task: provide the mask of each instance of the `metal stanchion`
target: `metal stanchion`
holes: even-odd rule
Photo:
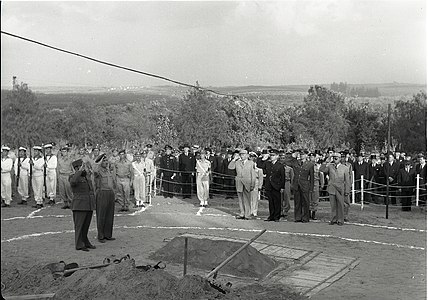
[[[149,190],[148,199],[149,205],[151,205],[152,199],[152,176],[151,173],[148,177],[149,181]]]
[[[364,177],[365,176],[361,175],[361,210],[363,210],[364,206]]]
[[[419,205],[420,189],[420,176],[421,175],[417,174],[416,179],[416,207],[420,206]]]
[[[352,176],[351,174],[352,180],[352,204],[355,204],[355,175],[353,170],[352,172]]]

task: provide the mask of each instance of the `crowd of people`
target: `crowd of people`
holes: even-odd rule
[[[80,161],[97,196],[109,203],[104,212],[109,216],[113,214],[115,201],[119,204],[120,210],[125,212],[134,207],[139,208],[144,207],[154,194],[159,183],[159,192],[165,197],[181,196],[185,199],[196,195],[202,208],[208,206],[209,199],[216,195],[229,199],[237,197],[240,209],[238,219],[246,220],[257,216],[260,198],[269,200],[269,216],[266,221],[277,221],[287,216],[290,209],[290,200],[294,198],[294,218],[296,222],[307,222],[315,218],[320,197],[329,198],[332,211],[331,223],[342,225],[348,218],[352,182],[364,187],[364,195],[356,194],[357,200],[364,196],[364,201],[385,204],[385,187],[388,183],[392,205],[402,204],[402,210],[411,210],[418,173],[422,191],[419,204],[424,207],[426,200],[426,157],[423,153],[413,157],[403,152],[370,154],[345,150],[338,152],[331,148],[310,152],[304,149],[290,150],[275,149],[271,147],[252,149],[244,148],[215,148],[185,145],[176,149],[168,145],[154,152],[152,144],[128,149],[102,149],[98,146],[77,148],[70,145],[57,148],[54,143],[27,148],[22,146],[13,150],[6,146],[2,147],[1,177],[2,187],[2,207],[9,207],[15,190],[21,200],[17,203],[26,206],[31,193],[34,198],[36,209],[48,204],[63,203],[62,209],[73,208],[73,194],[70,179],[76,172],[73,163]]]

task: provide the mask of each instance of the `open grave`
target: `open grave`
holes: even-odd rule
[[[225,293],[213,286],[213,281],[206,278],[207,274],[243,245],[247,241],[228,237],[191,234],[184,234],[167,241],[165,245],[151,254],[147,260],[152,266],[136,266],[133,258],[128,258],[101,268],[78,270],[68,276],[55,276],[52,266],[35,265],[25,272],[16,272],[12,270],[3,270],[10,275],[7,281],[7,288],[1,292],[6,300],[9,296],[51,294],[44,299],[243,299],[253,300],[266,298],[300,300],[312,295],[339,279],[359,262],[353,258],[327,256],[323,253],[258,242],[254,242],[241,252],[218,272],[218,282],[227,282],[233,284]],[[188,241],[187,256],[187,274],[183,277],[184,243],[186,237]],[[165,269],[153,268],[159,260],[165,264]],[[7,278],[8,274],[2,274],[2,284]]]

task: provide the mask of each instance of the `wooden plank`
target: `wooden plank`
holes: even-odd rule
[[[321,282],[324,281],[330,277],[330,274],[324,275],[316,274],[312,274],[308,272],[304,273],[303,272],[299,273],[293,273],[291,277],[290,278],[300,279],[305,280],[309,280]]]
[[[4,296],[4,299],[7,300],[24,300],[43,299],[50,299],[54,298],[55,294],[56,293],[49,293],[47,294],[34,294],[28,295],[10,296]]]
[[[261,251],[260,252],[266,255],[271,255],[277,251],[281,250],[282,248],[283,250],[283,247],[275,246],[270,246],[266,248]]]
[[[267,248],[269,246],[268,244],[260,243],[252,243],[251,246],[260,252],[263,249]]]
[[[348,264],[352,262],[353,260],[353,258],[340,258],[330,257],[323,255],[319,255],[317,258],[318,261],[322,261],[330,263],[339,263]]]

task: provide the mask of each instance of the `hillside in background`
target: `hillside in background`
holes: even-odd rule
[[[144,87],[118,87],[114,88],[104,87],[32,87],[32,90],[36,95],[41,105],[52,107],[61,108],[72,102],[78,101],[91,102],[101,105],[119,104],[145,102],[153,100],[164,100],[168,102],[183,98],[189,89],[187,87],[162,85],[164,86]],[[226,87],[207,87],[224,94],[241,95],[250,98],[259,98],[280,107],[284,107],[303,103],[304,96],[306,95],[310,85],[290,85],[286,86],[248,86]],[[358,85],[348,84],[349,87],[355,87],[378,88],[381,96],[377,98],[373,98],[361,97],[348,99],[358,103],[367,102],[373,104],[382,106],[404,98],[408,98],[422,90],[426,92],[426,85],[413,84],[388,83],[390,84],[370,84]],[[2,88],[2,101],[5,94]],[[330,84],[322,85],[329,88]]]

